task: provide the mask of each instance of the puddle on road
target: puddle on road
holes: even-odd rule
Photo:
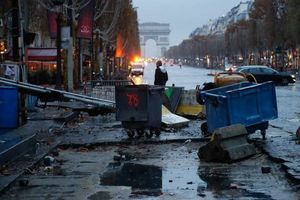
[[[230,173],[231,169],[228,167],[219,167],[214,168],[210,167],[200,167],[198,170],[198,174],[201,179],[207,183],[207,188],[202,188],[198,187],[197,192],[198,190],[198,194],[206,194],[208,190],[212,192],[214,197],[218,199],[218,196],[223,197],[227,195],[238,198],[243,197],[250,199],[264,199],[273,200],[272,196],[265,194],[262,192],[254,192],[248,189],[243,185],[236,185],[236,187],[230,188],[230,185],[235,183],[235,181],[231,179],[231,177]]]
[[[120,186],[128,186],[132,187],[132,193],[137,194],[153,196],[157,196],[161,195],[162,181],[162,169],[159,167],[151,165],[144,165],[132,163],[126,163],[122,164],[110,164],[108,170],[101,177],[101,185]]]
[[[226,189],[228,189],[228,186],[232,183],[230,180],[228,176],[228,171],[227,173],[226,168],[218,168],[206,167],[202,167],[198,169],[198,171],[199,177],[205,182],[207,183],[206,189],[209,190],[216,191],[220,191]]]
[[[179,199],[184,195],[188,200],[197,197],[208,199],[237,199],[242,198],[249,199],[266,199],[271,200],[275,197],[295,197],[294,194],[289,194],[290,190],[285,190],[285,184],[279,186],[276,182],[279,177],[277,172],[262,175],[256,171],[261,167],[250,164],[234,164],[230,165],[216,164],[206,164],[193,168],[190,164],[188,169],[183,166],[174,165],[174,167],[166,166],[163,171],[161,167],[150,165],[145,165],[141,164],[116,162],[109,164],[108,169],[101,177],[101,185],[112,186],[127,186],[131,187],[131,195],[159,196],[163,195],[169,197],[175,196]],[[279,187],[279,191],[274,191],[275,186]],[[266,186],[266,180],[268,180],[268,184]]]

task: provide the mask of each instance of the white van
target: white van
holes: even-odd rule
[[[139,76],[143,76],[144,74],[144,65],[141,63],[134,63],[131,65],[131,69],[130,76],[132,77]]]

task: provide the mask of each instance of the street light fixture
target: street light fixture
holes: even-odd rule
[[[0,52],[1,58],[0,56],[1,61],[0,59],[1,65],[3,62],[3,55],[6,53],[7,49],[6,50],[5,42],[4,41],[0,41]]]

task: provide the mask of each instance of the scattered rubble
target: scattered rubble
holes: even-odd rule
[[[231,183],[229,187],[231,189],[238,189],[238,185],[233,183]]]
[[[44,166],[51,166],[52,164],[55,160],[53,157],[49,156],[45,156],[43,162],[44,160]]]
[[[231,163],[251,156],[255,154],[256,152],[255,148],[253,144],[248,143],[247,138],[248,133],[244,126],[240,124],[223,127],[215,130],[212,137],[211,141],[205,145],[199,148],[198,155],[200,159],[204,159],[206,161],[215,161]]]
[[[270,173],[271,171],[271,167],[266,166],[262,166],[261,169],[262,173]]]

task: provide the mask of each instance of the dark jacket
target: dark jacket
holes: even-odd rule
[[[162,67],[157,67],[155,71],[155,76],[154,85],[161,85],[165,86],[167,81],[168,81],[168,74],[166,70]]]

